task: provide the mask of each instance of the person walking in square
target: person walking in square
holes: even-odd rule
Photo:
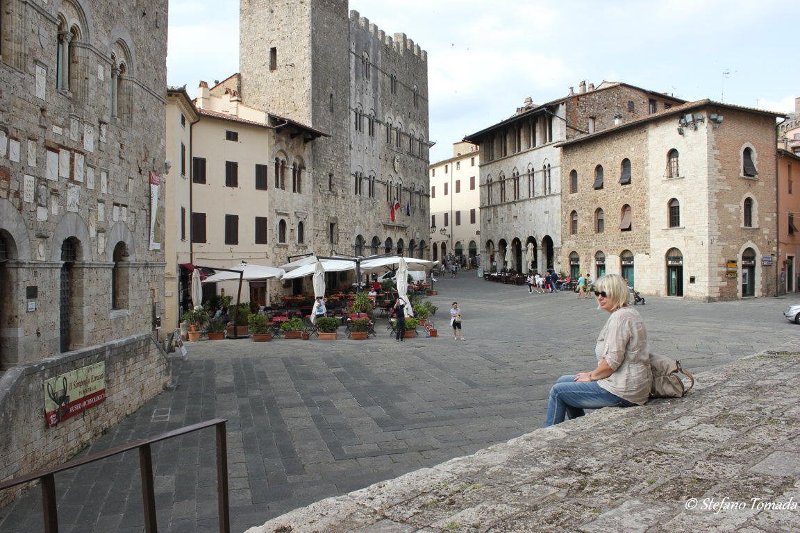
[[[396,320],[396,341],[400,342],[404,342],[404,335],[406,330],[405,317],[405,303],[403,299],[398,297],[394,305],[394,312]]]
[[[584,299],[589,297],[586,289],[587,287],[588,274],[585,276],[581,275],[578,279],[578,298]]]
[[[457,302],[453,302],[452,306],[450,310],[451,320],[451,325],[453,329],[454,340],[460,340],[464,341],[462,329],[462,318],[460,309]]]

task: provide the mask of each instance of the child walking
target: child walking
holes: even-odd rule
[[[462,318],[461,314],[460,309],[457,302],[453,302],[452,306],[450,310],[451,320],[451,325],[453,329],[454,340],[460,340],[464,341],[462,329]]]

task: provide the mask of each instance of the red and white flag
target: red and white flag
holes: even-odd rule
[[[397,221],[396,220],[396,211],[400,209],[401,207],[399,200],[395,200],[392,204],[390,208],[390,220],[393,222]]]

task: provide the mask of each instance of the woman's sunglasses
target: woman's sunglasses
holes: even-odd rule
[[[607,297],[607,293],[604,291],[593,291],[595,296],[597,297],[601,297],[605,298]]]

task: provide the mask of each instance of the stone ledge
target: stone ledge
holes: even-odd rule
[[[800,530],[800,453],[797,448],[800,420],[798,382],[800,378],[800,352],[768,352],[698,375],[696,388],[684,399],[656,400],[643,407],[599,410],[585,417],[546,429],[540,429],[498,445],[341,496],[322,500],[249,529],[246,533],[375,532],[395,533],[449,531],[453,532],[594,531]],[[769,509],[769,505],[789,507]]]

